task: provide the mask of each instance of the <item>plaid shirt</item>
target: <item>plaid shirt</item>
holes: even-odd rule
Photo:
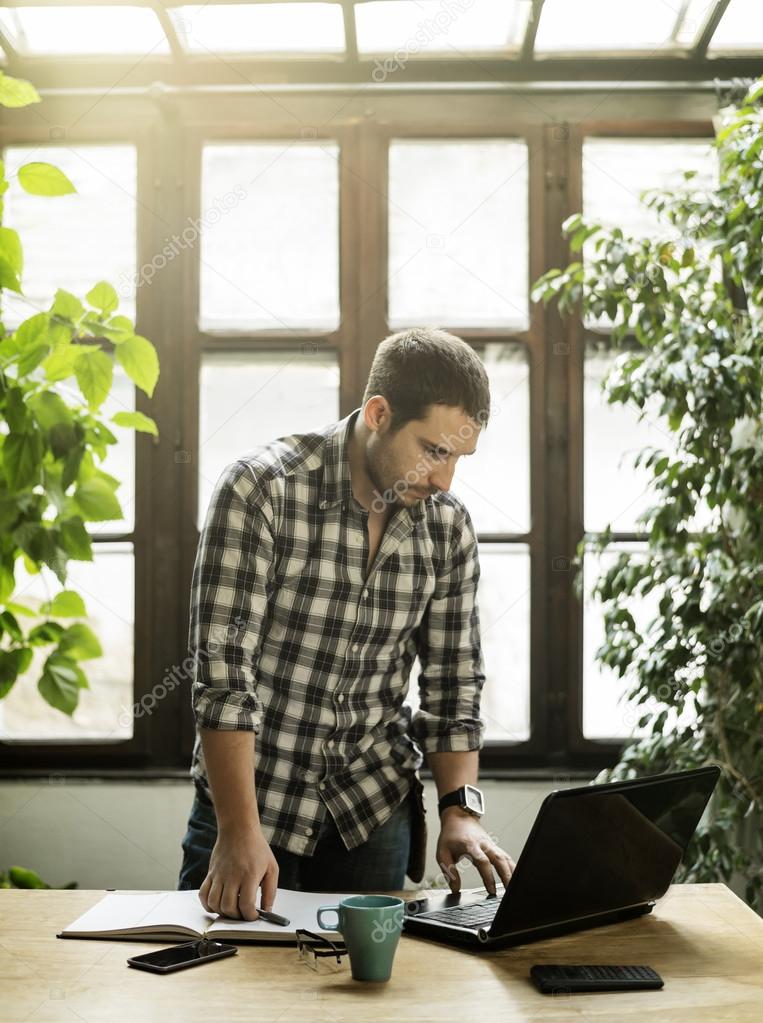
[[[368,576],[367,513],[353,497],[346,446],[358,409],[341,421],[311,433],[280,438],[232,462],[217,480],[198,545],[191,594],[190,642],[195,664],[191,698],[197,727],[191,774],[209,792],[198,728],[254,731],[256,790],[262,829],[270,844],[297,854],[312,855],[324,816],[329,811],[348,850],[364,843],[373,829],[385,822],[408,794],[426,751],[470,751],[482,747],[480,696],[484,680],[476,592],[479,574],[476,538],[468,512],[454,495],[443,491],[392,513]],[[420,656],[420,709],[413,715],[404,701],[415,656]]]

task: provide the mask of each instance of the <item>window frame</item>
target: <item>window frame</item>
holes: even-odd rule
[[[612,343],[607,330],[588,328],[579,317],[569,324],[570,345],[574,358],[571,364],[570,394],[572,418],[578,427],[571,432],[571,458],[574,468],[570,475],[569,507],[570,511],[570,549],[575,550],[579,542],[585,538],[583,456],[584,432],[584,365],[588,344]],[[583,209],[583,146],[587,138],[646,138],[687,139],[714,138],[712,121],[683,119],[667,121],[645,119],[623,122],[603,119],[582,122],[571,130],[570,199],[577,210]],[[571,613],[570,632],[570,655],[577,667],[577,685],[573,687],[568,720],[570,751],[574,756],[587,757],[603,754],[612,760],[623,746],[623,741],[586,738],[583,732],[583,611],[580,605],[577,615]],[[615,550],[618,545],[648,540],[646,533],[614,530],[610,547]],[[629,332],[623,340],[622,347],[634,346],[637,342]]]
[[[337,353],[340,371],[340,418],[358,406],[375,347],[387,334],[387,153],[391,139],[525,138],[531,163],[528,186],[528,252],[530,285],[547,267],[567,265],[570,255],[558,226],[582,201],[582,141],[590,135],[713,137],[708,117],[674,119],[667,114],[675,98],[667,94],[646,102],[665,116],[593,120],[576,116],[581,104],[568,96],[555,100],[555,119],[539,107],[497,92],[475,95],[455,86],[450,110],[441,95],[369,94],[353,87],[344,101],[334,93],[316,96],[275,89],[225,99],[216,117],[215,95],[158,97],[55,98],[50,109],[63,125],[80,114],[68,143],[134,142],[138,147],[138,266],[148,262],[170,236],[199,214],[201,154],[205,142],[327,139],[339,144],[340,325],[335,331],[203,332],[198,326],[199,269],[196,245],[183,250],[160,272],[156,286],[137,289],[137,326],[158,348],[162,375],[153,401],[138,391],[136,407],[157,419],[159,438],[136,434],[135,596],[135,701],[187,654],[190,583],[197,542],[199,371],[203,351],[292,351],[308,339]],[[583,326],[571,318],[563,321],[554,306],[531,305],[527,332],[448,327],[477,347],[494,342],[520,343],[527,354],[530,395],[531,524],[528,533],[481,535],[482,542],[526,542],[530,549],[530,738],[525,742],[491,741],[481,752],[482,772],[589,771],[615,763],[623,743],[586,740],[582,734],[582,612],[572,586],[571,572],[554,570],[555,558],[572,558],[582,534],[582,446]],[[21,772],[187,774],[194,735],[188,687],[180,686],[160,701],[154,713],[136,721],[135,739],[118,743],[0,743],[0,774]],[[49,129],[23,120],[23,112],[11,111],[0,133],[0,146],[47,140]],[[319,124],[302,136],[292,111],[308,123]],[[687,88],[687,109],[700,107],[695,94]],[[114,119],[118,112],[121,130],[115,138]]]

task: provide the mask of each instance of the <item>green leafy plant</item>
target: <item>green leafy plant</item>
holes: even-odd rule
[[[591,587],[604,612],[605,638],[596,658],[626,680],[628,701],[640,709],[643,734],[628,741],[617,765],[596,780],[612,780],[715,763],[723,769],[711,805],[687,851],[679,881],[740,881],[749,904],[763,910],[763,461],[763,79],[750,88],[741,105],[724,109],[714,143],[719,165],[718,184],[701,190],[689,171],[678,189],[647,192],[643,199],[657,214],[661,228],[656,237],[633,237],[573,215],[562,225],[573,252],[583,253],[578,261],[546,273],[533,285],[534,300],[557,301],[563,314],[608,317],[617,358],[603,385],[608,401],[664,417],[672,444],[639,452],[637,463],[648,469],[654,501],[639,521],[646,540],[644,552],[617,554]],[[610,529],[583,539],[574,565],[580,569],[585,551],[605,551],[611,539]],[[634,607],[649,594],[658,608],[651,620],[637,623]]]
[[[32,870],[16,866],[12,866],[5,872],[0,871],[0,889],[43,889],[50,890],[53,886],[45,882]],[[67,890],[77,888],[77,882],[71,882],[62,887]]]
[[[116,493],[120,482],[98,466],[116,440],[111,424],[157,434],[156,424],[138,411],[119,411],[108,422],[98,413],[111,390],[115,360],[138,387],[151,396],[159,375],[158,355],[150,341],[136,333],[130,318],[117,314],[118,296],[111,284],[101,280],[82,299],[60,288],[49,310],[33,314],[10,332],[0,322],[0,607],[0,700],[30,666],[35,648],[49,648],[36,686],[47,703],[70,716],[76,710],[81,689],[89,685],[80,663],[103,655],[98,639],[86,622],[67,622],[87,615],[85,604],[79,593],[65,587],[69,560],[93,560],[91,539],[85,523],[120,519],[123,513]],[[14,181],[7,180],[4,164],[0,163],[0,288],[22,295],[23,248],[17,231],[3,223],[3,197],[10,187],[19,187],[32,195],[56,197],[77,191],[62,170],[46,162],[30,162],[20,167]],[[46,565],[64,588],[35,608],[18,597],[15,571],[20,558],[29,574],[37,574]],[[0,105],[18,108],[40,100],[32,84],[0,74]],[[22,618],[42,619],[24,630]]]

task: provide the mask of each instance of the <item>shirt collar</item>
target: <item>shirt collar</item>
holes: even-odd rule
[[[357,408],[333,426],[328,434],[324,449],[323,470],[319,501],[319,507],[323,509],[341,503],[348,503],[352,498],[352,491],[348,450],[348,443],[353,427],[361,408]],[[431,495],[425,499],[419,500],[406,509],[412,521],[417,522],[423,518],[432,500]]]

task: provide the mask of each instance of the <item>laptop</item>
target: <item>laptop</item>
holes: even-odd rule
[[[527,943],[570,932],[622,921],[649,913],[669,887],[719,778],[720,769],[714,765],[683,772],[657,775],[631,780],[552,791],[544,800],[507,886],[498,885],[496,896],[488,896],[485,887],[408,901],[405,908],[404,931],[444,943],[486,949]]]

